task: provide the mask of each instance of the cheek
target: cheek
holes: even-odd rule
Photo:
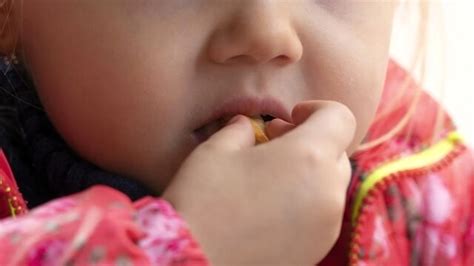
[[[358,33],[354,32],[349,28],[341,24],[326,22],[325,29],[306,37],[306,42],[313,45],[306,45],[306,51],[309,56],[304,63],[306,71],[305,76],[310,92],[308,98],[338,101],[348,106],[354,114],[357,120],[357,131],[352,146],[352,150],[363,139],[375,114],[382,93],[388,57],[388,35],[380,36],[380,41],[373,45],[369,41],[360,39]],[[319,29],[316,25],[314,29]]]
[[[177,77],[145,63],[137,61],[132,54],[123,53],[118,57],[106,52],[94,55],[78,51],[72,56],[58,52],[49,54],[31,54],[30,67],[42,102],[53,124],[69,145],[84,158],[105,169],[140,179],[152,187],[162,187],[157,177],[167,178],[173,170],[173,163],[179,161],[178,157],[183,153],[182,147],[172,146],[181,135],[183,131],[175,117],[183,117],[180,100],[185,92],[177,88],[185,88]],[[72,60],[74,64],[67,64],[62,58]],[[166,161],[166,165],[159,164]]]
[[[85,159],[103,168],[139,179],[158,190],[192,147],[186,129],[190,115],[185,112],[183,99],[194,99],[189,95],[186,72],[190,69],[183,67],[185,55],[178,57],[172,51],[183,51],[175,43],[185,44],[190,42],[174,42],[172,37],[167,41],[160,40],[160,36],[167,35],[166,29],[156,28],[157,32],[133,31],[133,23],[121,19],[120,13],[110,9],[107,5],[101,5],[102,8],[93,8],[96,1],[80,1],[74,4],[49,0],[42,7],[30,2],[26,8],[23,43],[26,58],[42,102],[55,127],[70,146]],[[88,21],[83,20],[83,13],[88,13]],[[42,12],[35,12],[35,8],[42,8]],[[156,27],[145,27],[139,29],[150,29]]]

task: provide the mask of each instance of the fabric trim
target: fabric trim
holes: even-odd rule
[[[453,151],[459,143],[464,143],[463,139],[459,132],[456,131],[449,133],[447,137],[427,149],[413,155],[405,157],[383,165],[376,169],[362,182],[355,198],[354,206],[352,212],[352,222],[355,223],[359,214],[364,199],[368,194],[369,192],[374,186],[385,178],[393,174],[398,172],[423,168],[434,164],[440,161]]]

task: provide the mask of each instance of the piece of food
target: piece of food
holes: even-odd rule
[[[259,144],[264,143],[269,141],[269,140],[265,133],[265,124],[262,118],[260,117],[252,117],[250,119],[254,132],[256,143]]]

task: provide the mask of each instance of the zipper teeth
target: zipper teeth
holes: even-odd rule
[[[10,213],[10,217],[14,217],[19,214],[23,214],[27,212],[26,203],[22,197],[21,193],[18,190],[14,185],[9,184],[8,180],[9,180],[4,172],[0,170],[0,196],[2,193],[5,201],[5,203]],[[1,153],[1,148],[0,151]]]
[[[23,213],[27,212],[25,203],[24,202],[21,198],[21,196],[18,191],[14,189],[6,183],[6,177],[0,174],[0,189],[1,193],[4,193],[7,202],[6,203],[9,209],[10,213],[11,216],[14,217],[19,214],[23,214]]]
[[[412,178],[417,179],[427,174],[428,172],[441,170],[451,163],[451,162],[467,148],[463,145],[459,145],[444,158],[440,161],[434,164],[421,168],[402,171],[390,174],[375,185],[367,194],[362,203],[359,215],[356,221],[350,246],[349,255],[349,265],[354,266],[359,262],[360,258],[359,254],[360,250],[360,241],[362,228],[363,228],[367,221],[367,216],[377,195],[386,189],[388,185],[399,181],[403,178],[410,176]]]

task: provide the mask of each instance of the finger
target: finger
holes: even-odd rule
[[[265,128],[266,133],[270,140],[279,137],[283,135],[289,131],[295,128],[295,125],[292,124],[280,119],[274,119],[271,121],[266,123],[266,130]]]
[[[210,137],[205,143],[208,145],[212,145],[216,147],[228,150],[238,150],[246,147],[250,147],[255,145],[255,139],[252,127],[250,122],[248,118],[242,115],[238,115],[229,121],[227,125],[217,132]]]
[[[356,120],[350,109],[341,103],[328,101],[306,101],[295,106],[292,112],[292,117],[293,121],[297,127],[287,134],[287,139],[292,140],[304,141],[308,145],[312,145],[326,153],[331,153],[339,158],[346,150],[351,143],[354,137],[356,126]]]
[[[340,158],[338,164],[339,170],[341,174],[340,176],[344,178],[340,181],[342,181],[342,185],[344,185],[344,188],[347,190],[350,184],[351,179],[352,175],[352,168],[350,162],[350,161],[346,152],[344,152]]]

